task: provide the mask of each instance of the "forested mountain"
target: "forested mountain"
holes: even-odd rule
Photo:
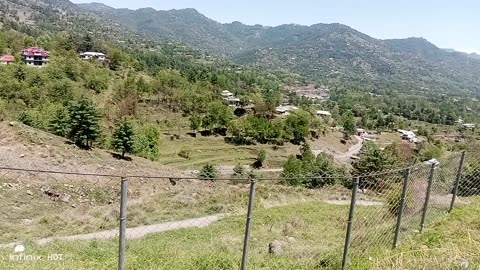
[[[149,8],[140,10],[114,9],[103,6],[99,9],[99,4],[81,4],[80,8],[120,23],[133,30],[164,38],[174,39],[213,53],[227,56],[242,64],[257,64],[271,68],[280,68],[301,73],[315,80],[329,83],[338,82],[360,84],[377,89],[391,89],[404,92],[421,91],[456,94],[480,93],[480,61],[475,56],[459,53],[451,53],[439,48],[422,38],[414,38],[391,40],[381,40],[370,37],[347,26],[339,24],[320,24],[305,26],[291,24],[274,27],[267,27],[259,25],[250,26],[237,22],[222,24],[208,18],[193,9],[159,11]]]

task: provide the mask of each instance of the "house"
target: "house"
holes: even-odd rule
[[[416,134],[412,131],[404,131],[402,134],[402,140],[407,140],[411,142],[414,142],[416,139]]]
[[[37,47],[32,47],[30,48],[24,49],[21,53],[22,56],[25,63],[30,66],[41,67],[45,66],[48,64],[49,58],[49,53],[41,48]]]
[[[316,112],[317,116],[326,118],[327,117],[331,117],[332,115],[331,113],[327,111],[317,110]]]
[[[462,127],[466,129],[473,129],[477,126],[474,124],[463,124]]]
[[[232,96],[224,98],[224,102],[226,105],[233,106],[239,106],[241,104],[241,100],[239,98]]]
[[[0,56],[0,65],[5,65],[13,63],[15,59],[14,58],[12,55],[4,55]]]
[[[460,117],[456,122],[455,120],[455,124],[461,124],[459,125],[464,124],[464,119],[463,121]]]
[[[105,61],[107,59],[105,54],[98,52],[82,52],[84,53],[80,53],[80,58],[86,60],[92,60],[92,59],[96,60]]]
[[[280,106],[276,107],[276,112],[282,115],[287,115],[291,112],[290,111],[298,110],[299,108],[295,106],[287,105],[283,105],[285,106]]]
[[[227,98],[235,96],[232,94],[234,93],[229,92],[231,91],[225,90],[221,92],[221,96],[224,98]]]

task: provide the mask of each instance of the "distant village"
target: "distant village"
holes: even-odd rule
[[[28,66],[39,67],[43,67],[48,65],[50,56],[49,52],[39,47],[30,47],[22,50],[20,54],[24,63]],[[79,54],[79,58],[85,60],[93,60],[106,61],[108,60],[107,56],[103,53],[99,52],[83,52]],[[0,65],[6,65],[11,64],[15,62],[15,57],[11,55],[0,55]]]

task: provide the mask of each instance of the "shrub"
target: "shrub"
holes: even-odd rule
[[[208,164],[204,165],[199,174],[199,175],[201,179],[210,180],[217,178],[218,174],[218,171],[215,165],[214,165],[210,163],[206,163]]]
[[[142,157],[147,158],[151,160],[157,160],[160,155],[159,145],[160,141],[160,132],[157,126],[153,124],[145,124],[137,126],[135,130],[134,145],[132,153]]]
[[[112,147],[116,150],[121,152],[122,154],[122,158],[124,158],[126,153],[131,153],[133,149],[134,141],[134,133],[133,128],[129,122],[124,120],[123,122],[119,123],[119,124],[113,134],[112,143]]]
[[[178,154],[178,156],[179,156],[185,159],[190,159],[191,150],[186,149],[182,149]]]

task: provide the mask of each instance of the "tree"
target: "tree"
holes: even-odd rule
[[[202,168],[199,174],[199,177],[200,175],[201,179],[208,180],[206,179],[212,180],[218,177],[218,172],[217,168],[212,164],[210,163],[206,163]]]
[[[58,109],[55,113],[52,120],[50,122],[48,127],[49,131],[58,136],[60,136],[64,137],[68,135],[69,131],[69,120],[68,111],[64,109],[66,108],[61,107],[63,108]]]
[[[391,169],[397,164],[399,164],[398,158],[388,149],[382,150],[377,144],[373,143],[369,143],[364,146],[363,154],[361,155],[359,160],[357,160],[352,164],[353,168],[353,174],[358,176],[362,176],[360,179],[360,188],[367,188],[378,187],[384,180],[381,175],[379,176],[374,175],[372,176],[375,172],[379,172]],[[390,178],[390,175],[386,176]]]
[[[344,138],[346,139],[350,139],[351,136],[355,134],[356,130],[355,119],[352,112],[351,111],[347,111],[349,112],[344,113],[342,117],[343,127]]]
[[[259,151],[258,151],[256,159],[254,165],[255,168],[261,168],[263,165],[266,159],[266,157],[267,155],[265,150],[261,150]]]
[[[112,147],[116,150],[121,152],[122,154],[122,158],[125,158],[125,154],[127,153],[131,153],[133,149],[134,143],[134,131],[132,126],[128,121],[124,120],[124,121],[120,122],[116,128],[113,134],[112,143]]]
[[[192,115],[194,116],[191,116],[189,120],[190,120],[190,128],[195,134],[202,125],[202,119],[201,117],[197,115]]]
[[[70,125],[69,129],[68,136],[74,143],[80,147],[89,148],[93,147],[93,143],[99,135],[100,130],[99,123],[99,114],[97,110],[93,104],[86,99],[82,99],[78,102],[73,102],[68,108],[68,113],[70,121]]]
[[[305,137],[308,136],[309,132],[310,120],[310,116],[308,112],[302,111],[297,111],[287,116],[285,123],[285,127],[287,131],[293,138],[293,143],[298,144],[305,141]]]

